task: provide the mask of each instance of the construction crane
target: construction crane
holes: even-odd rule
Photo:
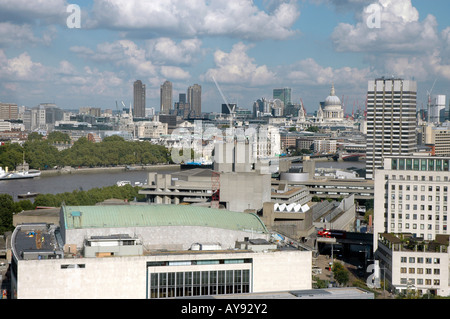
[[[213,75],[212,78],[222,98],[227,106],[228,109],[230,113],[230,130],[233,126],[235,115],[235,105],[234,105],[231,107],[224,95],[217,82],[214,77]]]

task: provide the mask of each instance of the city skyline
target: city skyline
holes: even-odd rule
[[[69,2],[61,0],[27,2],[4,0],[0,6],[0,101],[32,107],[49,101],[66,110],[86,106],[115,109],[115,101],[124,101],[127,106],[133,101],[133,82],[139,79],[146,84],[146,106],[159,111],[160,85],[167,80],[173,82],[173,96],[176,97],[195,82],[202,86],[202,112],[220,112],[223,100],[213,80],[215,78],[229,103],[237,103],[239,107],[251,109],[253,102],[264,97],[270,100],[274,89],[291,88],[293,104],[303,101],[307,111],[312,114],[327,96],[333,83],[349,114],[354,106],[364,107],[368,81],[383,76],[392,76],[417,81],[417,109],[426,108],[427,92],[433,88],[432,94],[450,95],[450,25],[445,14],[450,5],[446,0],[425,1],[417,0],[364,0],[232,1],[196,2],[176,1],[130,1],[84,0]],[[76,10],[69,4],[79,5],[79,19]]]

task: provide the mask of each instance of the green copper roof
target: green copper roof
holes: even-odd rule
[[[267,233],[268,230],[258,216],[250,213],[234,212],[226,210],[213,209],[204,207],[184,205],[112,205],[108,206],[62,206],[63,223],[67,229],[84,228],[103,228],[169,226],[199,226],[219,228],[234,230],[242,230]]]

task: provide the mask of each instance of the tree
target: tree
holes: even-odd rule
[[[342,285],[346,285],[348,283],[349,279],[349,273],[347,269],[340,263],[338,262],[334,262],[332,267],[333,275],[335,279],[338,283]]]
[[[14,205],[14,201],[12,196],[8,194],[0,194],[0,234],[3,234],[5,232],[14,230],[13,221]]]
[[[306,131],[311,132],[319,132],[319,127],[315,126],[311,126],[307,128]]]

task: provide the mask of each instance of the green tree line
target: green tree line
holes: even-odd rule
[[[112,136],[104,138],[102,142],[96,143],[90,141],[84,137],[78,139],[70,148],[60,151],[56,148],[55,144],[70,143],[70,139],[68,135],[60,132],[53,132],[48,135],[47,139],[43,139],[42,136],[36,133],[31,133],[27,141],[23,146],[16,144],[7,144],[0,147],[0,166],[4,168],[14,169],[18,164],[21,164],[25,155],[25,161],[34,169],[45,169],[57,166],[62,167],[66,166],[79,167],[98,167],[124,165],[138,164],[147,165],[165,163],[171,162],[170,153],[164,146],[156,145],[146,141],[125,141],[121,136]]]
[[[130,201],[145,201],[145,195],[138,194],[140,188],[127,185],[120,187],[116,185],[99,188],[95,188],[85,191],[76,190],[72,192],[68,192],[56,194],[39,194],[34,200],[34,202],[27,200],[14,201],[12,196],[8,194],[0,194],[0,234],[14,229],[13,224],[13,215],[22,211],[23,210],[34,210],[37,206],[52,207],[60,207],[63,203],[72,206],[77,206],[94,205],[111,198]]]

